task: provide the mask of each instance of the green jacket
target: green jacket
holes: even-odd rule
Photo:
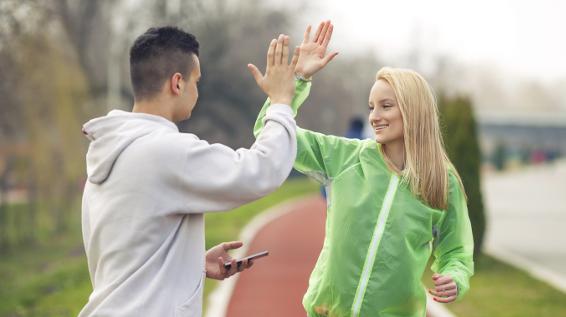
[[[452,276],[458,286],[460,299],[469,287],[469,279],[473,272],[473,238],[465,198],[458,181],[453,174],[449,174],[449,198],[447,210],[434,209],[426,205],[415,196],[397,174],[390,170],[384,161],[378,143],[373,140],[356,140],[322,134],[298,128],[297,133],[298,150],[295,167],[300,172],[312,176],[327,186],[328,198],[325,241],[316,265],[311,274],[308,289],[303,299],[304,307],[309,317],[321,316],[424,317],[426,310],[426,292],[421,279],[430,256],[434,255],[433,271]],[[292,105],[295,114],[308,96],[310,89],[310,82],[298,81]],[[254,132],[256,136],[263,127],[263,118],[270,103],[269,98],[263,106],[255,125]]]

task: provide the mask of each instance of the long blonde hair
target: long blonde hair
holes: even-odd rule
[[[432,90],[424,78],[413,70],[385,67],[377,71],[376,80],[384,80],[393,88],[402,116],[403,123],[405,158],[405,168],[403,172],[404,179],[409,185],[411,191],[432,208],[447,209],[449,179],[448,170],[452,170],[461,187],[461,179],[446,154],[439,124],[437,102]]]

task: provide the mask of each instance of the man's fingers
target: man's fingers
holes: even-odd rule
[[[222,245],[224,250],[227,251],[240,248],[242,245],[243,247],[243,242],[239,241],[233,241],[229,242],[224,242]]]
[[[277,40],[276,39],[272,39],[269,46],[267,54],[266,73],[270,66],[274,66],[275,56],[275,50],[277,42]]]
[[[300,49],[299,47],[295,47],[294,53],[291,62],[291,67],[294,69],[298,61],[300,53]]]
[[[261,80],[263,76],[262,75],[258,68],[256,66],[252,64],[248,64],[247,66],[254,79],[259,86],[261,81]]]
[[[304,37],[303,42],[304,44],[308,43],[310,35],[311,27],[311,25],[308,25],[304,33]]]
[[[326,21],[324,24],[323,28],[321,31],[321,33],[318,38],[316,42],[321,45],[322,45],[325,37],[328,31],[329,25],[330,25],[330,21]]]
[[[327,32],[324,37],[322,44],[325,48],[327,47],[331,39],[333,30],[333,25],[329,23],[328,31]]]
[[[229,270],[228,271],[226,276],[228,277],[233,275],[238,272],[237,261],[234,259],[233,258],[230,262],[231,265]]]
[[[313,38],[313,42],[318,42],[318,37],[319,39],[322,30],[325,24],[325,21],[324,21],[320,23],[318,27],[314,37]]]
[[[282,63],[283,65],[287,65],[289,56],[289,36],[286,36],[286,34],[283,38],[283,44],[282,59]]]
[[[248,268],[249,267],[248,263],[248,259],[242,261],[238,268],[238,271],[241,272]]]
[[[224,265],[224,259],[222,257],[218,257],[218,261],[220,273],[221,276],[225,276],[226,274],[226,269]]]
[[[334,57],[338,55],[338,52],[332,52],[334,53],[326,54],[328,55],[324,57],[323,62],[324,65],[328,64]]]
[[[281,63],[281,59],[283,47],[283,36],[284,35],[280,34],[277,40],[276,46],[275,47],[274,66],[280,65]]]

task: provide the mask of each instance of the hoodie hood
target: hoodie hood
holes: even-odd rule
[[[163,129],[169,130],[173,132],[178,132],[177,126],[170,121],[162,117],[154,115],[142,113],[134,113],[117,110],[113,110],[103,117],[93,119],[84,124],[82,131],[91,142],[86,157],[88,181],[95,184],[103,184],[109,176],[116,161],[124,150],[136,140],[158,130]]]

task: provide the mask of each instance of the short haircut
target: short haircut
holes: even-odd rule
[[[159,92],[164,82],[168,80],[174,73],[181,73],[186,79],[191,72],[194,64],[193,55],[199,56],[199,44],[194,35],[186,32],[176,27],[167,26],[165,27],[151,28],[137,38],[130,49],[130,75],[135,99],[139,100],[151,98]]]

